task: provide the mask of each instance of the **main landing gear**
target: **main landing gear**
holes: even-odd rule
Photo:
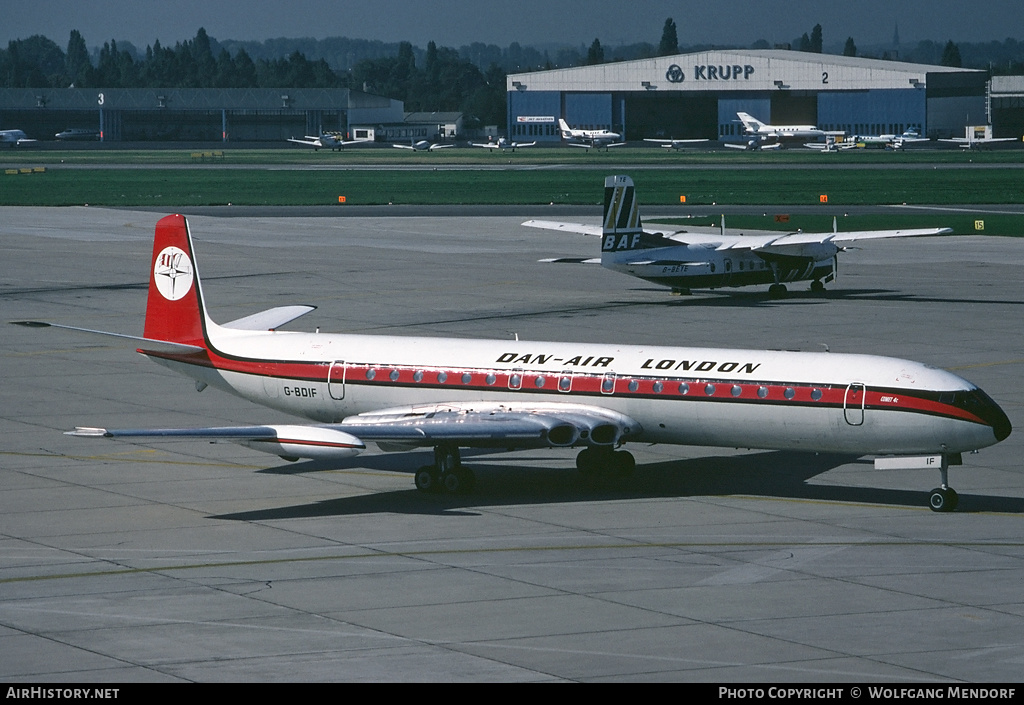
[[[415,474],[415,486],[421,491],[430,493],[445,491],[451,494],[465,494],[471,492],[475,484],[475,474],[469,469],[462,466],[458,446],[439,446],[434,449],[435,461],[433,465],[427,465],[420,468]]]
[[[576,465],[581,474],[585,476],[595,476],[601,473],[606,472],[616,476],[625,477],[631,476],[637,466],[633,455],[627,451],[615,451],[608,447],[600,447],[589,447],[581,451],[577,456]]]
[[[462,466],[458,446],[439,446],[434,449],[434,463],[420,468],[415,472],[415,485],[421,492],[432,493],[469,494],[475,486],[475,474],[468,468]],[[576,464],[579,471],[584,477],[597,477],[605,474],[616,477],[628,477],[633,474],[636,464],[634,456],[627,451],[615,451],[610,447],[586,447],[577,456]]]

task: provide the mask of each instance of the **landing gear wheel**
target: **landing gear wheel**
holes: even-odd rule
[[[937,488],[932,491],[929,498],[929,506],[933,511],[940,512],[954,512],[958,504],[958,494],[951,488],[946,487],[944,488]]]
[[[577,468],[581,475],[588,477],[596,475],[603,466],[605,457],[611,454],[607,452],[603,453],[594,448],[586,448],[577,455],[576,464]]]
[[[786,286],[782,284],[774,284],[769,287],[769,295],[773,298],[784,298],[788,292]]]
[[[611,465],[614,475],[621,477],[628,477],[632,475],[635,470],[636,464],[634,456],[627,451],[618,451],[612,454],[612,461]]]
[[[441,481],[446,491],[452,494],[466,494],[472,491],[475,484],[475,474],[469,469],[461,466],[457,468],[445,473],[441,477]]]
[[[810,285],[810,292],[820,293],[824,292],[825,288],[823,282],[820,280],[813,280]]]
[[[423,492],[431,493],[435,493],[440,491],[442,487],[440,480],[440,475],[435,466],[429,465],[422,467],[416,471],[414,479],[417,489]]]

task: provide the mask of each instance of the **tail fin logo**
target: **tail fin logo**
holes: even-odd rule
[[[173,246],[168,246],[161,251],[157,257],[154,269],[154,281],[159,292],[166,300],[173,301],[181,299],[191,290],[194,279],[194,269],[188,254],[180,248]]]

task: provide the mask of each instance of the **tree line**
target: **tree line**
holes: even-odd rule
[[[109,41],[91,53],[79,31],[72,30],[66,48],[41,35],[12,41],[0,53],[0,87],[165,88],[351,88],[402,100],[409,111],[461,111],[470,123],[501,124],[505,121],[505,76],[510,73],[629,60],[726,47],[710,45],[680,47],[676,22],[666,19],[659,44],[643,42],[606,49],[597,37],[589,46],[560,48],[554,54],[513,43],[505,48],[476,42],[456,49],[429,43],[424,51],[405,41],[396,44],[344,38],[314,39],[274,39],[263,42],[217,41],[200,28],[193,39],[163,47],[158,40],[141,51],[126,42]],[[871,50],[866,55],[910,62],[987,69],[992,73],[1024,74],[1024,43],[1011,39],[1000,42],[960,44],[923,41],[910,48]],[[786,47],[821,53],[825,48],[820,23]],[[850,36],[841,51],[848,56],[865,55]],[[771,48],[763,39],[752,44],[752,48]]]

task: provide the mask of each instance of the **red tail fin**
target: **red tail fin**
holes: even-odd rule
[[[181,215],[171,215],[163,218],[156,224],[144,334],[146,338],[205,346],[205,325],[207,321],[191,239],[185,217]]]

